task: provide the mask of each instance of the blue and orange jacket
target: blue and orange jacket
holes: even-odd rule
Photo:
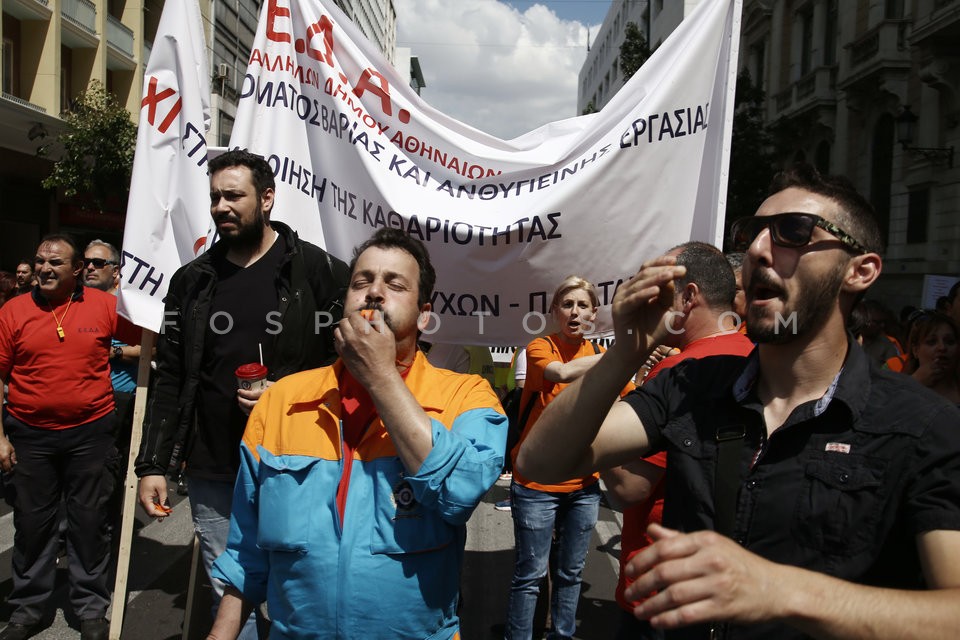
[[[489,384],[480,377],[435,369],[419,351],[406,378],[406,385],[432,420],[433,449],[415,475],[407,475],[383,423],[376,417],[354,452],[342,526],[336,503],[337,489],[344,471],[339,383],[343,363],[290,375],[274,384],[261,398],[252,413],[241,444],[241,464],[236,483],[227,549],[214,564],[213,576],[238,589],[249,603],[267,602],[273,623],[271,639],[313,638],[424,638],[443,640],[459,637],[459,621],[456,612],[467,519],[502,470],[507,421]]]

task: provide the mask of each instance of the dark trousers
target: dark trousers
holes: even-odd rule
[[[58,509],[63,499],[67,521],[66,546],[69,568],[70,600],[75,614],[81,620],[104,617],[109,603],[108,570],[109,558],[108,503],[114,484],[116,414],[112,412],[102,418],[77,427],[60,430],[39,429],[23,423],[8,414],[4,421],[5,432],[15,449],[17,464],[8,478],[12,484],[15,532],[12,560],[12,591],[7,601],[14,609],[9,621],[22,624],[35,624],[43,619],[46,603],[53,593],[59,542]]]

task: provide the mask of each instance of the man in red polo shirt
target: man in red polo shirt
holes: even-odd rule
[[[19,640],[35,633],[43,620],[54,585],[58,548],[58,510],[62,497],[66,505],[70,598],[74,613],[81,622],[82,640],[107,639],[109,541],[106,506],[113,485],[107,462],[116,452],[114,444],[116,422],[109,364],[111,338],[115,336],[128,343],[139,343],[139,330],[116,315],[116,298],[108,293],[82,286],[83,256],[73,239],[64,235],[49,235],[41,241],[35,259],[37,284],[29,295],[19,296],[0,308],[0,379],[9,387],[0,440],[0,465],[13,491],[15,535],[12,562],[13,587],[7,602],[14,608],[8,625],[0,634],[0,640]]]
[[[653,379],[661,372],[689,358],[699,359],[715,355],[748,355],[754,346],[738,329],[739,321],[732,307],[737,289],[733,270],[722,252],[711,245],[699,242],[687,242],[668,253],[677,257],[677,264],[687,267],[686,275],[676,283],[669,346],[681,349],[680,353],[661,359],[648,373],[645,382]],[[665,469],[667,465],[666,452],[661,453],[601,473],[607,488],[622,504],[630,505],[624,508],[621,538],[620,573],[615,597],[623,612],[616,640],[651,640],[663,637],[662,631],[653,629],[647,621],[637,619],[632,612],[637,603],[629,601],[623,592],[632,581],[625,576],[624,568],[630,559],[653,542],[645,533],[650,523],[661,523],[663,509]]]

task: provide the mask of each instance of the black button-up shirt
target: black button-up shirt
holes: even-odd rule
[[[732,538],[749,550],[772,561],[801,567],[858,583],[902,589],[923,588],[915,536],[931,530],[960,530],[960,410],[905,375],[876,369],[858,346],[852,343],[843,369],[822,398],[799,405],[767,440],[762,405],[755,390],[759,363],[756,350],[748,359],[722,356],[681,363],[624,398],[639,416],[655,450],[668,450],[664,519],[665,526],[688,532],[715,528],[714,488],[717,454],[717,429],[728,427],[745,430],[739,466],[740,483]],[[720,635],[727,638],[800,638],[805,636],[787,625],[724,626]],[[667,637],[706,638],[705,626],[678,631]]]

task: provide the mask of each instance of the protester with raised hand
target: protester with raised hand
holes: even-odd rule
[[[880,237],[870,205],[844,181],[823,177],[804,165],[778,177],[756,215],[734,224],[734,240],[748,251],[744,267],[749,337],[760,344],[750,358],[717,358],[682,363],[609,408],[622,385],[663,337],[673,281],[685,272],[670,256],[652,260],[617,291],[612,308],[617,341],[597,364],[550,405],[520,448],[516,470],[538,481],[549,482],[616,465],[658,449],[669,454],[664,525],[648,529],[655,543],[634,558],[627,570],[635,580],[628,598],[659,592],[633,611],[673,637],[801,638],[806,636],[855,638],[952,637],[960,625],[960,475],[960,411],[900,375],[875,368],[846,332],[846,315],[881,273]]]

